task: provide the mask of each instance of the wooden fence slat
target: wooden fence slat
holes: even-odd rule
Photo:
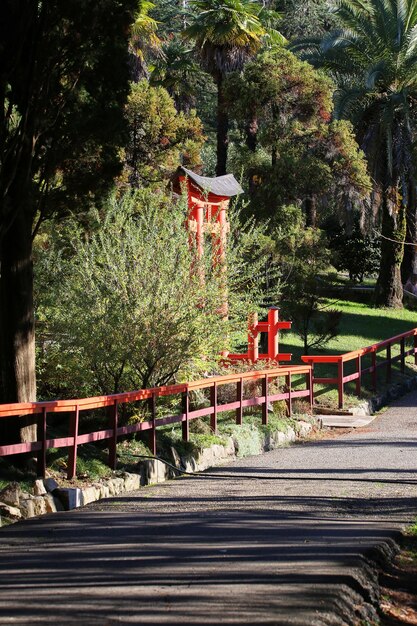
[[[37,439],[41,444],[41,448],[37,455],[37,474],[39,477],[46,478],[46,441],[47,413],[46,408],[44,407],[41,414],[38,416],[37,425]]]
[[[70,448],[69,455],[67,473],[67,478],[70,479],[74,478],[76,474],[77,448],[78,444],[79,415],[79,407],[77,406],[71,417],[70,424],[70,434],[73,440],[73,444]]]
[[[110,427],[113,432],[112,437],[109,444],[109,458],[108,463],[111,468],[115,470],[117,466],[117,445],[118,423],[118,400],[115,400],[113,407],[110,408]]]

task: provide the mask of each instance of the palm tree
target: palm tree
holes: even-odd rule
[[[161,42],[157,34],[158,24],[148,13],[156,6],[148,0],[139,0],[134,22],[131,27],[131,35],[129,48],[132,79],[138,83],[141,79],[150,77],[147,64],[148,57],[160,58],[162,55],[161,46]]]
[[[376,303],[397,308],[402,305],[401,265],[403,254],[407,215],[410,219],[412,191],[415,185],[415,169],[413,157],[413,141],[417,125],[416,115],[417,93],[417,0],[339,0],[336,16],[341,27],[327,35],[322,39],[299,42],[292,47],[303,51],[303,57],[317,66],[323,67],[330,71],[337,84],[335,96],[335,117],[352,119],[356,129],[358,141],[368,157],[369,167],[381,199],[382,219],[381,263],[376,292]]]
[[[189,113],[191,109],[195,107],[197,92],[202,85],[202,77],[206,76],[202,71],[200,66],[195,58],[195,50],[189,45],[185,47],[184,42],[173,39],[164,44],[162,48],[163,56],[156,61],[154,70],[151,75],[150,81],[152,85],[163,86],[169,93],[174,100],[177,110]]]
[[[197,8],[197,13],[192,22],[184,31],[184,37],[195,42],[200,54],[202,66],[213,78],[217,87],[217,159],[216,174],[220,176],[226,173],[229,119],[224,96],[224,79],[227,74],[241,69],[246,61],[258,51],[262,44],[262,39],[265,35],[266,31],[258,17],[262,6],[253,0],[196,0],[191,4]]]

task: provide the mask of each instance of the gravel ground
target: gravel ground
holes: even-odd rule
[[[217,624],[338,625],[370,622],[375,619],[378,596],[374,560],[393,550],[396,535],[417,516],[417,391],[403,398],[366,428],[343,435],[279,449],[261,456],[246,458],[212,471],[218,478],[183,478],[97,503],[80,510],[23,522],[0,531],[0,624],[43,624],[54,620],[58,624]]]

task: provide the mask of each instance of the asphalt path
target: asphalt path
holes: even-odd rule
[[[417,517],[417,392],[413,392],[398,402],[366,428],[332,438],[285,447],[261,456],[242,459],[214,471],[218,478],[182,478],[103,501],[75,511],[29,520],[0,530],[0,624],[76,624],[82,625],[145,624],[216,624],[339,625],[355,623],[355,619],[370,620],[377,600],[374,559],[390,550],[399,531]]]

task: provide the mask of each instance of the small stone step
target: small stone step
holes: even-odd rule
[[[336,415],[345,416],[351,416],[354,414],[353,411],[342,409],[337,409],[318,405],[314,405],[313,408],[313,413],[316,415],[327,415],[332,416]]]
[[[322,424],[322,427],[329,428],[358,428],[366,426],[374,420],[376,416],[362,415],[323,415],[319,418]]]

